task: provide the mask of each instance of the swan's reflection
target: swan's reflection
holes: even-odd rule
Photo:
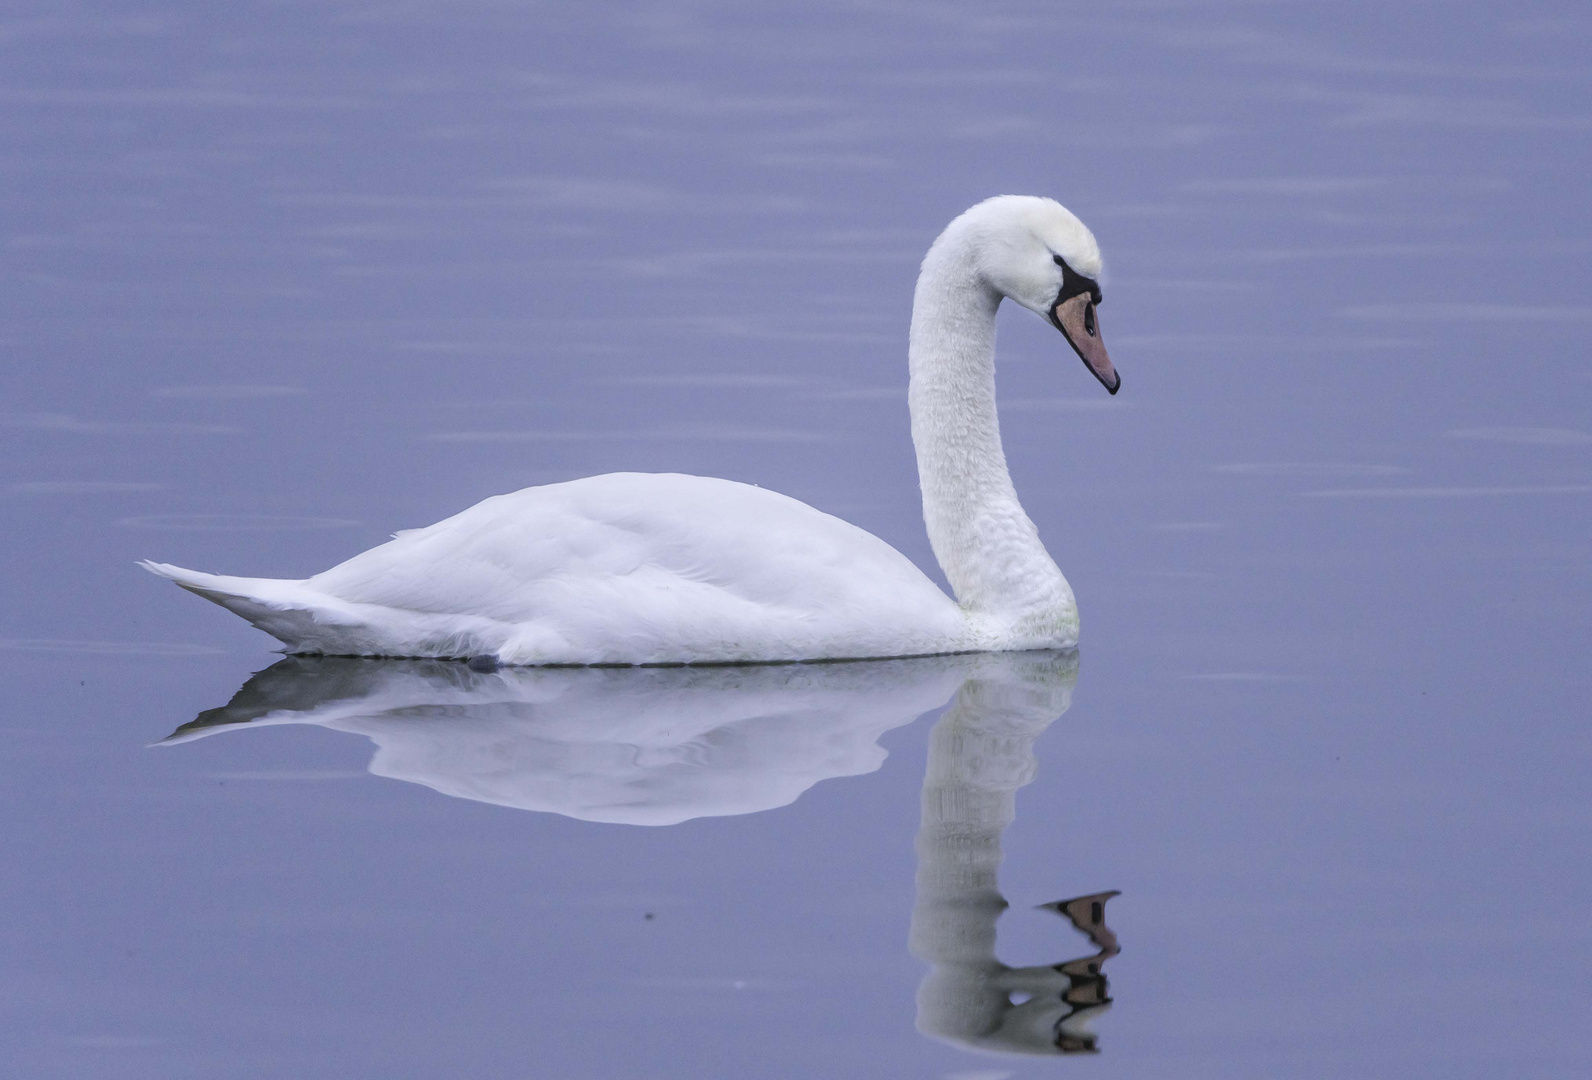
[[[1031,748],[1037,736],[1069,707],[1077,666],[1073,655],[1013,654],[1000,671],[975,674],[964,682],[950,708],[931,732],[918,841],[917,900],[911,926],[911,951],[934,966],[919,987],[917,1027],[924,1033],[973,1049],[1035,1054],[1094,1052],[1097,1043],[1089,1024],[1110,1006],[1102,963],[1119,951],[1115,936],[1104,924],[1104,905],[1115,891],[1041,905],[1067,918],[1095,944],[1097,953],[1060,964],[1012,968],[995,959],[996,920],[1008,904],[997,888],[1002,832],[1014,818],[1015,792],[1034,778],[1037,764]]]
[[[1010,968],[994,958],[995,920],[1008,904],[995,887],[1002,831],[1013,820],[1015,792],[1035,777],[1034,739],[1069,707],[1077,670],[1076,653],[1034,652],[945,656],[847,663],[665,668],[505,668],[483,673],[456,662],[289,657],[252,677],[226,706],[205,712],[164,741],[174,744],[229,730],[302,722],[367,735],[377,746],[369,767],[373,774],[420,783],[448,795],[601,822],[665,825],[705,816],[745,814],[789,804],[822,779],[872,772],[885,758],[880,735],[956,698],[931,733],[918,842],[919,869],[911,932],[911,951],[932,966],[918,993],[918,1030],[969,1048],[1031,1054],[1093,1051],[1096,1043],[1088,1023],[1110,1004],[1100,965],[1118,949],[1102,918],[1108,892],[1047,905],[1094,940],[1097,954],[1053,966]]]
[[[978,663],[973,657],[949,656],[852,663],[650,668],[504,668],[482,673],[454,661],[288,657],[251,678],[226,706],[202,714],[164,741],[174,743],[244,726],[301,723],[367,735],[378,747],[368,767],[373,774],[419,783],[451,796],[602,822],[665,826],[698,817],[745,814],[786,805],[822,779],[873,772],[886,756],[877,738],[943,704]]]

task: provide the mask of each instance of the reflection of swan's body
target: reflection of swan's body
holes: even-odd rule
[[[916,291],[910,337],[910,407],[929,539],[957,598],[954,603],[903,555],[864,531],[785,496],[730,481],[675,475],[611,474],[494,497],[431,527],[410,531],[305,581],[215,576],[148,562],[146,568],[230,609],[302,653],[428,657],[491,656],[505,664],[676,663],[898,656],[967,651],[1070,647],[1078,639],[1074,595],[1016,499],[1000,443],[993,382],[995,312],[1003,296],[1051,319],[1113,394],[1119,385],[1096,328],[1100,255],[1093,236],[1072,214],[1050,200],[1006,195],[977,205],[951,223],[926,255]]]
[[[448,795],[596,821],[663,826],[696,817],[750,813],[788,804],[822,779],[872,772],[886,757],[877,737],[943,704],[967,676],[999,658],[972,655],[838,664],[639,668],[505,668],[486,673],[443,661],[378,661],[331,658],[287,658],[251,679],[227,706],[205,713],[167,740],[176,743],[223,730],[302,722],[367,735],[378,747],[368,768],[378,775],[420,783]]]
[[[1003,830],[1013,820],[1016,790],[1033,780],[1036,764],[1031,748],[1036,737],[1069,707],[1077,667],[1061,658],[1034,660],[1018,655],[1007,668],[971,677],[931,733],[928,764],[923,788],[916,904],[911,925],[911,951],[933,965],[918,990],[918,1030],[972,1049],[1031,1054],[1090,1052],[1096,1048],[1090,1023],[1110,1005],[1100,965],[1117,950],[1115,938],[1102,922],[1108,892],[1043,906],[1067,917],[1099,946],[1099,953],[1066,963],[1013,968],[995,958],[996,920],[1008,905],[996,886]]]
[[[365,735],[377,744],[370,772],[423,784],[448,795],[594,821],[662,825],[704,816],[751,813],[788,804],[821,779],[873,772],[884,761],[878,737],[957,696],[930,736],[918,844],[918,890],[911,931],[911,951],[933,965],[918,993],[918,1028],[925,1033],[980,1050],[1047,1053],[1094,1049],[1088,1022],[1110,1002],[1099,966],[1116,948],[1103,920],[1104,893],[1054,907],[1101,946],[1099,954],[1055,966],[1011,968],[994,958],[995,921],[1007,904],[996,888],[1001,833],[1013,818],[1015,791],[1034,778],[1033,740],[1069,706],[1077,669],[1075,651],[970,654],[832,664],[635,668],[504,668],[488,673],[448,662],[289,658],[254,676],[225,706],[206,712],[165,741],[175,744],[223,731],[302,722]]]

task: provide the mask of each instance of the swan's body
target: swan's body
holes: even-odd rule
[[[504,664],[709,663],[904,656],[936,653],[1070,647],[1077,642],[1078,619],[1072,592],[1016,498],[1000,443],[994,391],[994,317],[1003,295],[1051,317],[1113,393],[1117,382],[1094,327],[1099,255],[1092,236],[1069,212],[1050,200],[1005,196],[978,204],[947,227],[924,261],[914,302],[909,400],[929,539],[958,599],[951,600],[898,551],[857,527],[777,493],[730,481],[670,474],[609,474],[497,496],[425,529],[412,530],[305,581],[213,576],[153,562],[144,567],[230,609],[300,653],[422,657],[492,656]]]
[[[533,488],[491,498],[437,524],[405,533],[304,582],[213,577],[151,566],[234,611],[299,651],[337,655],[442,656],[492,655],[509,664],[679,663],[920,654],[986,648],[995,635],[984,633],[910,561],[873,535],[784,495],[736,482],[683,475],[619,473]]]

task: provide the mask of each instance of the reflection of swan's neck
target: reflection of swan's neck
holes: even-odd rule
[[[1020,506],[1007,467],[998,425],[994,379],[995,315],[1002,298],[978,270],[976,246],[969,230],[953,224],[926,255],[916,288],[909,346],[910,385],[909,400],[927,531],[933,550],[960,603],[970,611],[1003,617],[1035,633],[1066,632],[1065,622],[1077,620],[1070,587],[1040,542],[1036,528]]]
[[[1007,905],[997,887],[1002,832],[1013,819],[1015,795],[1036,774],[1033,740],[1068,707],[1076,673],[1075,656],[1053,654],[1027,663],[1014,655],[1005,671],[969,679],[931,733],[918,839],[917,897],[910,930],[911,952],[932,965],[919,987],[917,1025],[921,1032],[968,1048],[1026,1054],[1092,1052],[1096,1041],[1088,1025],[1110,1002],[1100,965],[1118,949],[1103,921],[1104,902],[1116,893],[1102,893],[1047,905],[1094,941],[1099,953],[1064,963],[1012,968],[995,957],[996,919]]]
[[[992,989],[988,980],[1006,967],[995,958],[996,918],[1008,905],[997,886],[1002,832],[1013,821],[1016,790],[1032,781],[1037,767],[1031,743],[1061,709],[1015,710],[1002,697],[1023,696],[1021,688],[970,679],[930,734],[928,763],[922,794],[922,819],[918,842],[917,900],[911,926],[910,951],[935,966],[919,991],[919,1029],[958,1041],[989,1035],[1010,1006],[1004,994]]]

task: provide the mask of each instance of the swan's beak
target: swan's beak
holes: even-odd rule
[[[1087,291],[1072,296],[1054,305],[1051,314],[1052,321],[1063,334],[1083,361],[1110,393],[1115,395],[1120,387],[1120,378],[1114,368],[1101,338],[1093,297]]]

